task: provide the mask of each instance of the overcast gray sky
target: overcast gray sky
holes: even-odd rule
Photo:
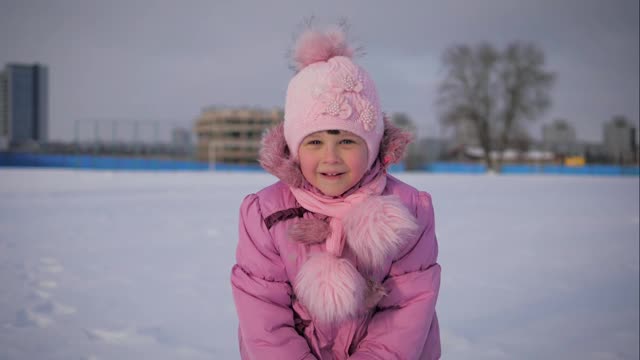
[[[580,139],[598,141],[602,139],[602,124],[616,114],[626,115],[638,128],[639,108],[639,6],[637,0],[575,0],[377,1],[290,1],[124,0],[104,1],[82,0],[0,0],[0,66],[10,62],[38,62],[48,65],[50,72],[50,138],[69,140],[74,138],[74,123],[80,122],[81,129],[90,128],[89,122],[99,119],[116,119],[126,122],[136,119],[191,126],[203,108],[210,105],[282,107],[287,84],[292,75],[285,55],[292,43],[292,35],[305,17],[315,15],[319,23],[327,23],[345,16],[351,25],[351,35],[367,52],[360,60],[376,80],[384,110],[388,112],[405,111],[419,125],[421,137],[441,135],[434,104],[437,86],[444,74],[441,59],[443,51],[454,44],[474,44],[485,40],[501,48],[511,41],[523,40],[535,42],[546,53],[547,69],[557,73],[557,80],[552,93],[554,105],[530,130],[533,138],[541,138],[541,125],[559,117],[565,118],[574,124]]]

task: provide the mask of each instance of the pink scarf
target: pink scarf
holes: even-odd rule
[[[326,250],[335,256],[340,257],[344,248],[345,240],[342,222],[342,219],[348,214],[351,207],[365,200],[371,196],[380,195],[386,186],[387,177],[385,170],[379,170],[373,179],[367,182],[350,194],[344,197],[336,198],[328,198],[316,192],[307,189],[290,187],[291,191],[298,202],[301,206],[310,211],[331,217],[330,224],[331,233],[326,240]]]

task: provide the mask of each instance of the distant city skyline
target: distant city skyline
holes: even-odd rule
[[[437,137],[445,134],[438,122],[435,104],[438,83],[443,79],[442,54],[449,46],[487,41],[500,49],[513,40],[532,41],[547,55],[545,68],[558,74],[552,93],[553,104],[549,111],[528,127],[533,139],[542,139],[542,127],[561,117],[574,125],[578,141],[603,141],[603,125],[615,116],[624,115],[638,130],[639,106],[639,37],[638,2],[625,0],[605,2],[589,0],[511,2],[507,0],[459,1],[432,3],[414,1],[373,5],[366,1],[330,2],[278,1],[273,2],[239,1],[232,4],[204,1],[184,1],[178,6],[172,1],[115,1],[107,3],[65,0],[55,3],[36,1],[7,1],[0,3],[0,68],[9,63],[39,63],[49,67],[49,140],[73,140],[78,123],[87,129],[94,120],[130,122],[141,121],[167,123],[192,129],[203,108],[213,105],[230,106],[282,107],[287,84],[292,75],[285,54],[292,44],[292,37],[305,17],[315,14],[320,25],[345,17],[351,26],[351,35],[368,53],[357,60],[367,68],[376,81],[385,112],[406,112],[417,125],[419,137]]]

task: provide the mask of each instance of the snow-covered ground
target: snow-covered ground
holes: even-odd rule
[[[239,359],[236,338],[237,322],[229,285],[229,271],[234,262],[238,208],[243,196],[275,181],[270,175],[255,173],[178,173],[114,172],[0,168],[0,359]],[[639,355],[639,178],[399,174],[398,178],[433,194],[443,274],[441,293],[437,308],[441,324],[444,359],[637,359]]]

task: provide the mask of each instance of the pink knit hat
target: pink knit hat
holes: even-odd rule
[[[384,132],[384,123],[377,92],[373,81],[366,71],[352,61],[353,50],[347,46],[344,32],[336,28],[325,32],[309,29],[298,38],[293,54],[298,72],[289,83],[286,96],[284,120],[284,135],[292,157],[297,158],[299,145],[308,134],[324,130],[345,130],[355,134],[365,140],[368,148],[368,168],[372,165],[377,157],[381,140]]]

